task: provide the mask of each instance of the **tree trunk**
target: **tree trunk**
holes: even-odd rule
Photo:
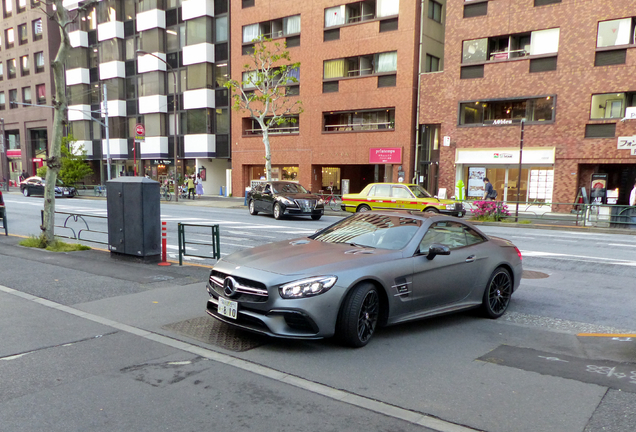
[[[70,41],[65,26],[69,21],[68,13],[64,7],[62,0],[55,0],[54,4],[56,8],[54,21],[59,25],[61,40],[57,54],[51,65],[55,84],[55,105],[51,139],[47,162],[47,170],[44,194],[44,218],[42,227],[43,235],[47,243],[53,242],[55,234],[54,230],[55,218],[55,187],[59,171],[61,167],[61,149],[63,134],[63,122],[67,108],[67,104],[64,65],[70,46]]]
[[[265,149],[265,163],[266,177],[267,181],[271,181],[271,150],[268,131],[269,129],[269,125],[266,125],[264,121],[264,115],[262,115],[261,118],[257,118],[262,131],[262,139]]]

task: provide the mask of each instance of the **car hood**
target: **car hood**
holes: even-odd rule
[[[402,251],[358,247],[341,243],[326,243],[306,238],[295,239],[295,240],[279,242],[261,246],[235,253],[223,258],[222,262],[283,275],[322,274],[332,274],[344,270],[388,261],[387,255],[397,254],[401,256]]]

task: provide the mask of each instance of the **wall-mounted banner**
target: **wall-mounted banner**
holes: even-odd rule
[[[374,164],[402,164],[402,148],[370,148],[369,163]]]

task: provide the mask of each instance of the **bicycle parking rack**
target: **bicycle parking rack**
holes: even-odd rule
[[[219,225],[217,224],[210,225],[196,224],[188,224],[178,223],[179,265],[183,265],[183,256],[195,257],[209,259],[220,259],[221,255],[220,250],[220,242]],[[211,243],[196,241],[186,241],[186,227],[209,228],[211,229]],[[187,251],[187,245],[193,245],[212,246],[212,255],[200,255],[189,253]]]

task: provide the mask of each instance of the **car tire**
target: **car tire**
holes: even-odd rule
[[[433,207],[428,207],[424,209],[423,212],[440,213],[438,209]]]
[[[314,220],[320,220],[322,215],[311,215],[311,219]]]
[[[380,297],[377,289],[372,283],[362,283],[353,288],[346,298],[339,313],[336,331],[337,336],[343,344],[356,348],[365,346],[370,340],[374,333],[377,326],[380,313]]]
[[[513,288],[512,278],[509,271],[503,267],[498,267],[492,274],[489,279],[488,283],[484,292],[481,309],[484,316],[488,318],[495,319],[501,317],[505,312],[509,305]]]
[[[368,205],[364,205],[364,204],[357,207],[356,212],[363,212],[370,211],[371,209]]]
[[[283,215],[283,211],[279,203],[275,203],[274,206],[273,210],[273,214],[275,219],[278,220],[282,219]]]
[[[257,215],[258,213],[258,212],[255,208],[255,204],[254,200],[250,200],[248,204],[248,207],[250,215]]]
[[[23,190],[23,194],[25,197],[29,197],[30,195],[29,190],[26,186]]]

